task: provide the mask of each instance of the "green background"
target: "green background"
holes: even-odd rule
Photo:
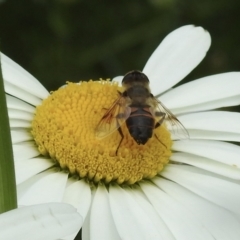
[[[212,45],[205,59],[184,81],[188,81],[205,76],[224,72],[240,70],[240,16],[239,12],[240,6],[240,1],[234,0],[220,0],[216,1],[202,0],[128,0],[117,1],[109,0],[104,1],[98,0],[31,0],[0,0],[0,43],[2,51],[36,77],[49,91],[57,89],[67,81],[74,81],[105,78],[111,78],[118,75],[123,75],[131,69],[143,69],[148,58],[164,37],[173,30],[183,25],[190,24],[200,25],[209,31],[212,37]],[[239,111],[238,107],[230,109]]]
[[[212,45],[207,56],[203,61],[186,79],[190,80],[208,75],[230,71],[240,71],[240,30],[240,1],[234,0],[220,0],[216,1],[202,0],[128,0],[117,1],[109,0],[104,1],[96,0],[60,0],[56,1],[46,0],[0,0],[0,39],[2,52],[18,63],[36,77],[49,90],[54,90],[64,84],[67,80],[74,81],[104,78],[111,78],[118,75],[123,75],[131,69],[142,69],[150,55],[164,37],[173,30],[183,25],[190,24],[200,25],[209,31],[212,37]]]

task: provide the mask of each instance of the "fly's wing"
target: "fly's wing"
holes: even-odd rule
[[[102,118],[98,124],[95,130],[95,136],[100,139],[105,137],[109,135],[119,128],[126,120],[129,116],[131,112],[130,106],[129,108],[126,103],[126,99],[122,96],[120,96],[112,105],[107,111]]]
[[[168,129],[170,130],[173,135],[172,138],[175,139],[189,138],[189,134],[185,127],[183,125],[171,111],[160,102],[160,101],[153,97],[154,104],[154,110],[155,108],[154,114],[156,121],[157,122],[161,125],[164,120],[167,125]]]

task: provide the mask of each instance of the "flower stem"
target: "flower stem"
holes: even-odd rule
[[[0,213],[8,211],[12,209],[17,208],[17,201],[16,186],[15,177],[14,164],[12,147],[9,122],[7,108],[3,80],[1,66],[0,67]]]

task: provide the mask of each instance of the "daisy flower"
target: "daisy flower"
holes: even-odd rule
[[[36,240],[48,240],[57,239],[70,234],[78,229],[80,223],[82,225],[82,218],[71,205],[62,203],[49,203],[45,204],[40,204],[33,206],[28,206],[13,210],[0,214],[0,225],[1,239],[8,240],[18,239],[29,240],[35,239]]]
[[[18,200],[18,205],[26,205],[50,202],[63,202],[72,204],[84,218],[82,229],[83,239],[95,239],[114,240],[123,239],[184,240],[188,239],[203,240],[238,240],[240,236],[240,181],[240,148],[234,142],[240,142],[240,113],[221,111],[222,107],[237,105],[240,103],[240,73],[236,72],[226,73],[205,77],[177,87],[173,87],[195,68],[205,56],[210,46],[210,34],[201,28],[188,25],[175,30],[166,37],[148,60],[143,70],[150,80],[151,91],[175,115],[188,131],[189,139],[175,139],[166,122],[154,130],[161,143],[154,136],[144,145],[138,145],[130,135],[125,124],[121,126],[124,138],[116,156],[116,149],[121,139],[118,130],[100,140],[95,137],[96,126],[106,111],[118,97],[118,91],[123,90],[116,81],[123,78],[118,76],[115,82],[101,80],[76,83],[68,82],[66,86],[49,94],[43,86],[32,76],[6,56],[1,56],[3,74],[7,99],[15,162]],[[73,239],[76,234],[65,239]]]

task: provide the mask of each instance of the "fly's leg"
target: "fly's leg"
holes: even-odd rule
[[[159,142],[167,149],[167,146],[158,138],[156,134],[154,134],[154,135]]]
[[[123,135],[121,127],[120,128],[119,126],[118,131],[121,136],[121,139],[118,146],[116,150],[116,156],[118,153],[118,151],[121,144],[124,138],[124,135]]]
[[[165,113],[161,112],[156,112],[155,115],[157,117],[161,117],[161,119],[156,123],[155,128],[155,129],[159,127],[160,125],[161,127],[161,125],[165,119],[166,115]]]
[[[161,117],[161,118],[155,125],[155,129],[161,126],[164,120],[165,120],[166,114],[162,112],[156,112],[155,115],[157,117]],[[159,142],[166,148],[168,147],[158,138],[158,137],[154,132],[154,135]]]
[[[117,120],[118,131],[121,137],[121,139],[118,146],[116,150],[116,156],[118,153],[118,151],[121,144],[124,138],[124,136],[121,128],[119,123],[118,122]],[[123,113],[119,113],[116,117],[119,119],[124,118],[125,115]]]

